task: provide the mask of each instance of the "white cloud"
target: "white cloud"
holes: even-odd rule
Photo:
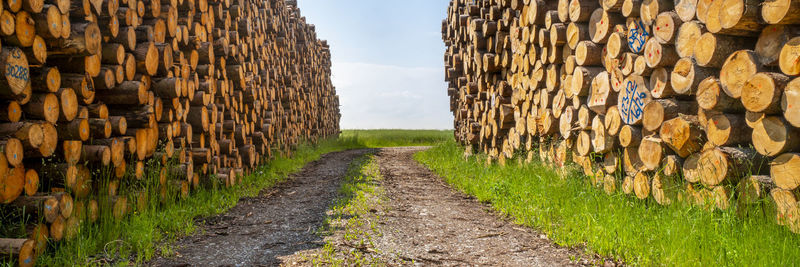
[[[402,128],[409,129],[452,129],[452,121],[446,89],[447,85],[443,80],[443,68],[405,67],[353,62],[335,62],[333,66],[333,82],[341,99],[342,119],[341,128],[348,129]]]

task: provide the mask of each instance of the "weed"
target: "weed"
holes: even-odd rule
[[[381,235],[380,231],[376,225],[379,219],[378,215],[372,212],[384,203],[386,197],[382,189],[378,184],[382,179],[379,172],[378,165],[373,156],[366,155],[352,161],[339,192],[341,196],[330,208],[322,232],[326,235],[325,244],[319,254],[312,255],[310,261],[315,265],[352,266],[377,265],[380,263],[378,257],[373,257],[372,253],[379,255],[372,238]],[[337,246],[337,233],[341,233],[342,246]]]

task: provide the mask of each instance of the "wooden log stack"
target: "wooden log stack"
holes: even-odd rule
[[[29,236],[0,238],[0,248],[17,256],[19,265],[32,265],[47,243],[73,237],[82,223],[95,221],[105,208],[118,218],[148,204],[146,188],[158,191],[163,198],[172,190],[185,197],[192,189],[215,183],[229,186],[273,156],[273,150],[287,155],[301,141],[313,142],[339,133],[339,101],[330,78],[330,51],[326,41],[317,39],[314,25],[306,23],[294,1],[270,0],[136,0],[46,1],[24,0],[10,2],[0,8],[0,63],[0,148],[0,209],[15,220],[21,216],[35,224]],[[155,188],[142,186],[148,173],[157,173],[158,184]]]
[[[595,183],[611,193],[618,189],[642,199],[651,198],[664,206],[681,200],[710,208],[746,210],[756,206],[793,231],[800,232],[800,63],[800,18],[794,11],[800,10],[800,3],[794,1],[698,0],[451,0],[441,29],[446,48],[444,63],[456,139],[467,147],[468,152],[479,151],[502,163],[521,151],[530,160],[536,156],[560,166],[570,162],[576,162]]]

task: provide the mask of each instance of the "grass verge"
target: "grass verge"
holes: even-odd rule
[[[167,252],[173,250],[168,244],[180,237],[191,234],[196,230],[195,218],[209,216],[222,213],[235,206],[240,198],[257,195],[262,189],[270,187],[282,181],[290,174],[300,169],[307,163],[315,160],[325,153],[361,147],[356,139],[324,140],[315,145],[300,145],[290,158],[279,156],[264,166],[259,167],[254,173],[241,178],[240,183],[231,188],[203,189],[194,192],[187,198],[162,206],[151,205],[151,208],[140,211],[118,222],[108,223],[103,219],[98,223],[85,225],[75,239],[60,243],[52,253],[46,253],[39,257],[37,262],[44,266],[99,265],[113,264],[124,265],[144,262],[152,258],[158,249]]]
[[[474,156],[467,159],[463,158],[463,148],[451,141],[415,155],[415,159],[427,166],[456,188],[485,202],[489,202],[499,211],[515,218],[517,223],[540,229],[559,245],[568,246],[584,246],[590,251],[609,257],[621,259],[628,264],[636,265],[727,266],[795,266],[800,264],[800,235],[796,235],[766,218],[757,216],[737,217],[733,207],[725,211],[712,212],[696,207],[682,205],[660,206],[651,199],[645,201],[635,200],[621,193],[608,195],[592,186],[587,178],[574,169],[558,171],[541,163],[519,164],[512,160],[504,167],[496,165],[486,166],[482,155]]]

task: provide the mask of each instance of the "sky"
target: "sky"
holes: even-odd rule
[[[452,116],[450,112],[443,67],[443,55],[445,48],[441,38],[441,22],[445,15],[449,0],[412,0],[398,1],[376,0],[298,0],[298,5],[307,22],[315,25],[318,37],[327,41],[331,48],[332,60],[332,81],[339,95],[342,115],[341,129],[452,129]]]

